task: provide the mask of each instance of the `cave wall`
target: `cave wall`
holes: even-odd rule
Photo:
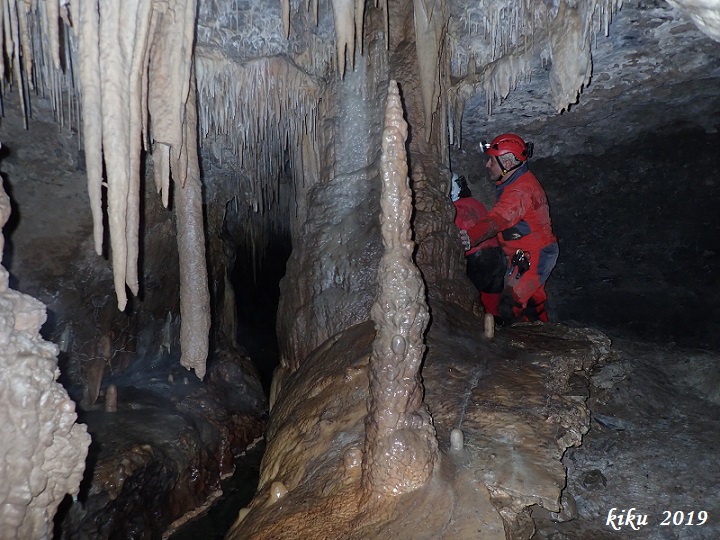
[[[329,83],[321,124],[318,152],[321,157],[319,180],[306,191],[307,218],[292,239],[294,249],[287,266],[287,273],[281,284],[281,297],[278,320],[278,337],[281,349],[281,367],[294,371],[305,357],[322,342],[342,329],[366,320],[376,293],[376,273],[381,251],[379,224],[377,220],[379,204],[379,138],[382,127],[384,95],[387,78],[387,56],[383,40],[367,39],[365,45],[366,55],[356,59],[355,70],[346,72],[345,77]],[[370,9],[367,20],[380,22]]]
[[[546,182],[563,255],[547,287],[555,299],[550,302],[555,321],[579,321],[620,337],[693,348],[720,350],[713,314],[718,303],[720,266],[720,222],[717,218],[717,201],[720,194],[720,177],[714,164],[720,137],[697,124],[670,124],[655,132],[640,133],[630,142],[609,147],[602,156],[584,155],[565,158],[561,156],[538,160],[533,167]],[[716,125],[720,127],[720,117],[715,116]]]

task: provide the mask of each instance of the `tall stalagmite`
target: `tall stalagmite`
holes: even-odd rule
[[[431,417],[423,400],[423,388],[420,377],[420,367],[426,349],[423,336],[429,322],[423,279],[411,256],[415,245],[411,237],[412,193],[410,189],[405,144],[408,133],[396,81],[390,81],[382,144],[382,166],[381,225],[385,251],[378,272],[379,295],[370,312],[376,328],[376,336],[369,364],[370,390],[366,423],[366,438],[363,462],[363,486],[368,495],[379,497],[409,492],[423,486],[432,472],[437,453],[437,442]]]

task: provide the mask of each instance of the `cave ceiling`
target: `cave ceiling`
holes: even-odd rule
[[[196,20],[186,12],[184,33],[195,31],[194,56],[197,84],[197,131],[202,152],[203,194],[207,207],[220,209],[221,220],[232,193],[263,219],[278,218],[303,223],[306,202],[301,195],[277,192],[282,187],[315,182],[304,143],[310,140],[321,167],[344,152],[314,133],[338,90],[341,71],[345,81],[360,81],[378,59],[370,56],[368,43],[388,40],[391,53],[401,39],[411,40],[391,26],[388,33],[380,22],[384,16],[395,22],[423,8],[427,20],[444,22],[437,73],[442,91],[435,103],[433,128],[438,140],[449,140],[448,155],[436,156],[460,172],[483,170],[476,143],[505,131],[517,132],[535,143],[535,158],[598,155],[625,143],[632,152],[636,140],[646,134],[691,125],[715,134],[720,121],[720,52],[718,15],[720,8],[714,0],[699,6],[684,2],[591,0],[578,1],[480,0],[365,2],[364,30],[355,26],[349,0],[198,0]],[[165,102],[181,85],[171,77],[153,76],[154,66],[183,79],[173,67],[177,28],[168,24],[157,36],[166,48],[160,53],[148,46],[150,82],[157,109],[140,112],[138,117],[152,116],[150,130],[136,122],[137,136],[163,141],[158,130]],[[66,120],[79,112],[78,85],[69,68],[58,79],[44,78],[49,61],[45,43],[42,55],[35,55],[36,92],[48,96]],[[176,120],[184,115],[173,114],[164,155],[187,135]],[[6,73],[21,70],[18,48],[5,38]],[[135,142],[114,154],[115,164],[139,159],[140,144]],[[416,87],[400,87],[403,94],[426,93],[427,73],[414,73],[404,79],[417,81]],[[28,29],[34,45],[48,37],[34,21]],[[119,169],[104,156],[109,186],[114,187]],[[86,163],[93,152],[95,167],[103,165],[98,140],[92,149],[85,148]],[[66,88],[76,99],[63,102],[56,88]],[[16,95],[3,99],[5,108],[18,104]],[[82,6],[81,2],[58,2],[61,8]],[[426,43],[418,48],[419,57],[434,48]],[[168,9],[169,2],[153,2],[153,9]],[[66,33],[66,52],[72,49],[72,33]],[[96,117],[84,113],[83,130]],[[104,141],[104,148],[117,150],[113,141]],[[348,59],[341,58],[344,43],[348,45]],[[102,135],[118,132],[110,124]],[[369,103],[369,109],[380,109],[382,103]],[[142,96],[135,91],[132,98],[141,104]],[[182,66],[189,67],[190,48]],[[341,5],[347,10],[344,18],[338,14]],[[73,20],[73,11],[60,13]],[[73,30],[82,27],[78,16]]]
[[[710,31],[690,10],[661,0],[634,0],[623,2],[540,2],[452,0],[445,3],[448,19],[445,53],[449,65],[448,110],[462,122],[449,133],[456,161],[463,162],[465,152],[476,153],[477,143],[505,131],[517,131],[535,142],[537,155],[602,154],[608,147],[632,140],[636,136],[681,123],[696,124],[713,133],[720,122],[720,49],[716,30]],[[282,2],[201,0],[199,4],[198,56],[218,51],[240,64],[267,58],[288,57],[306,77],[304,87],[321,86],[332,76],[336,60],[332,4],[328,1],[290,1],[290,24],[286,40],[282,22]],[[576,17],[589,51],[561,54],[552,50],[553,34],[558,34],[557,19]],[[560,79],[566,96],[558,96],[551,79]],[[718,7],[709,2],[705,8],[717,18]],[[431,10],[442,3],[425,1]],[[318,4],[316,23],[313,4]],[[584,55],[590,64],[585,70]]]

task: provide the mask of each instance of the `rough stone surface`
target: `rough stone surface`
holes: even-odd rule
[[[568,329],[558,325],[532,325],[499,331],[494,341],[483,340],[479,331],[482,322],[455,306],[435,305],[436,319],[428,334],[428,353],[424,366],[425,399],[433,416],[442,454],[432,479],[419,491],[386,501],[381,510],[365,513],[357,498],[360,480],[359,459],[363,443],[368,361],[374,333],[369,323],[356,326],[330,339],[290,377],[273,413],[259,489],[249,511],[233,528],[227,538],[327,538],[394,538],[412,529],[412,538],[477,538],[478,530],[486,538],[519,538],[529,538],[533,528],[526,508],[536,504],[557,512],[566,474],[560,458],[567,447],[578,445],[591,420],[584,403],[588,393],[581,391],[593,364],[602,363],[609,352],[607,338],[597,332]],[[454,427],[463,430],[466,445],[461,452],[450,451],[450,432]],[[270,504],[270,487],[280,481],[289,492],[281,501]],[[519,403],[516,398],[519,391],[525,398]]]
[[[0,265],[0,538],[48,539],[53,537],[53,516],[66,495],[77,496],[86,465],[85,460],[91,440],[85,425],[77,423],[75,405],[64,388],[57,382],[59,375],[56,346],[41,337],[39,331],[46,318],[45,306],[38,300],[9,288],[9,273]],[[10,216],[9,199],[0,185],[0,228]]]

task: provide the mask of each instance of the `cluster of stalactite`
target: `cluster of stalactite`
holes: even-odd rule
[[[205,370],[210,319],[197,145],[197,116],[193,54],[196,0],[131,0],[123,2],[108,0],[37,1],[7,0],[3,3],[3,42],[5,55],[12,63],[10,71],[20,91],[22,104],[26,106],[25,89],[40,85],[51,94],[53,103],[60,103],[64,88],[53,82],[61,79],[60,73],[80,75],[72,84],[80,88],[81,114],[90,203],[93,219],[95,249],[99,255],[103,252],[103,219],[107,212],[115,288],[119,310],[125,310],[128,290],[137,296],[140,287],[138,273],[142,151],[152,152],[156,187],[165,205],[169,204],[170,178],[175,180],[174,198],[177,214],[181,285],[181,363],[202,378]],[[103,209],[103,187],[106,191],[107,207]],[[60,58],[60,50],[65,51],[65,59]]]
[[[622,5],[622,0],[588,0],[577,3],[562,1],[551,6],[529,0],[482,0],[458,17],[458,27],[478,39],[465,41],[475,44],[475,49],[459,48],[460,40],[451,33],[449,44],[451,50],[453,74],[461,80],[449,91],[449,135],[451,143],[461,147],[462,137],[460,130],[465,102],[479,91],[484,92],[488,114],[492,114],[494,105],[504,100],[517,85],[532,76],[534,61],[551,62],[550,77],[552,103],[558,112],[577,102],[581,92],[589,84],[592,71],[591,38],[594,31],[603,31],[607,34],[613,17]]]
[[[220,161],[223,157],[223,149],[227,148],[233,156],[237,156],[236,168],[252,171],[255,180],[241,187],[238,198],[255,212],[263,213],[280,203],[281,196],[278,178],[285,174],[290,174],[296,183],[302,183],[305,171],[310,167],[303,153],[303,138],[315,142],[321,85],[286,58],[279,56],[254,60],[239,64],[219,51],[203,48],[196,51],[196,66],[199,106],[200,135],[205,146],[211,149]]]
[[[365,13],[365,0],[331,0],[336,38],[337,64],[337,71],[343,78],[347,65],[354,69],[355,62],[356,40],[361,55],[363,51],[364,19]],[[315,24],[318,24],[318,0],[280,0],[284,35],[288,38],[290,34],[291,20],[291,9],[301,9],[303,3],[305,9],[313,12]],[[385,15],[386,41],[387,45],[387,25],[388,17],[387,0],[383,0],[381,7]],[[374,6],[379,8],[379,0],[375,0]]]

